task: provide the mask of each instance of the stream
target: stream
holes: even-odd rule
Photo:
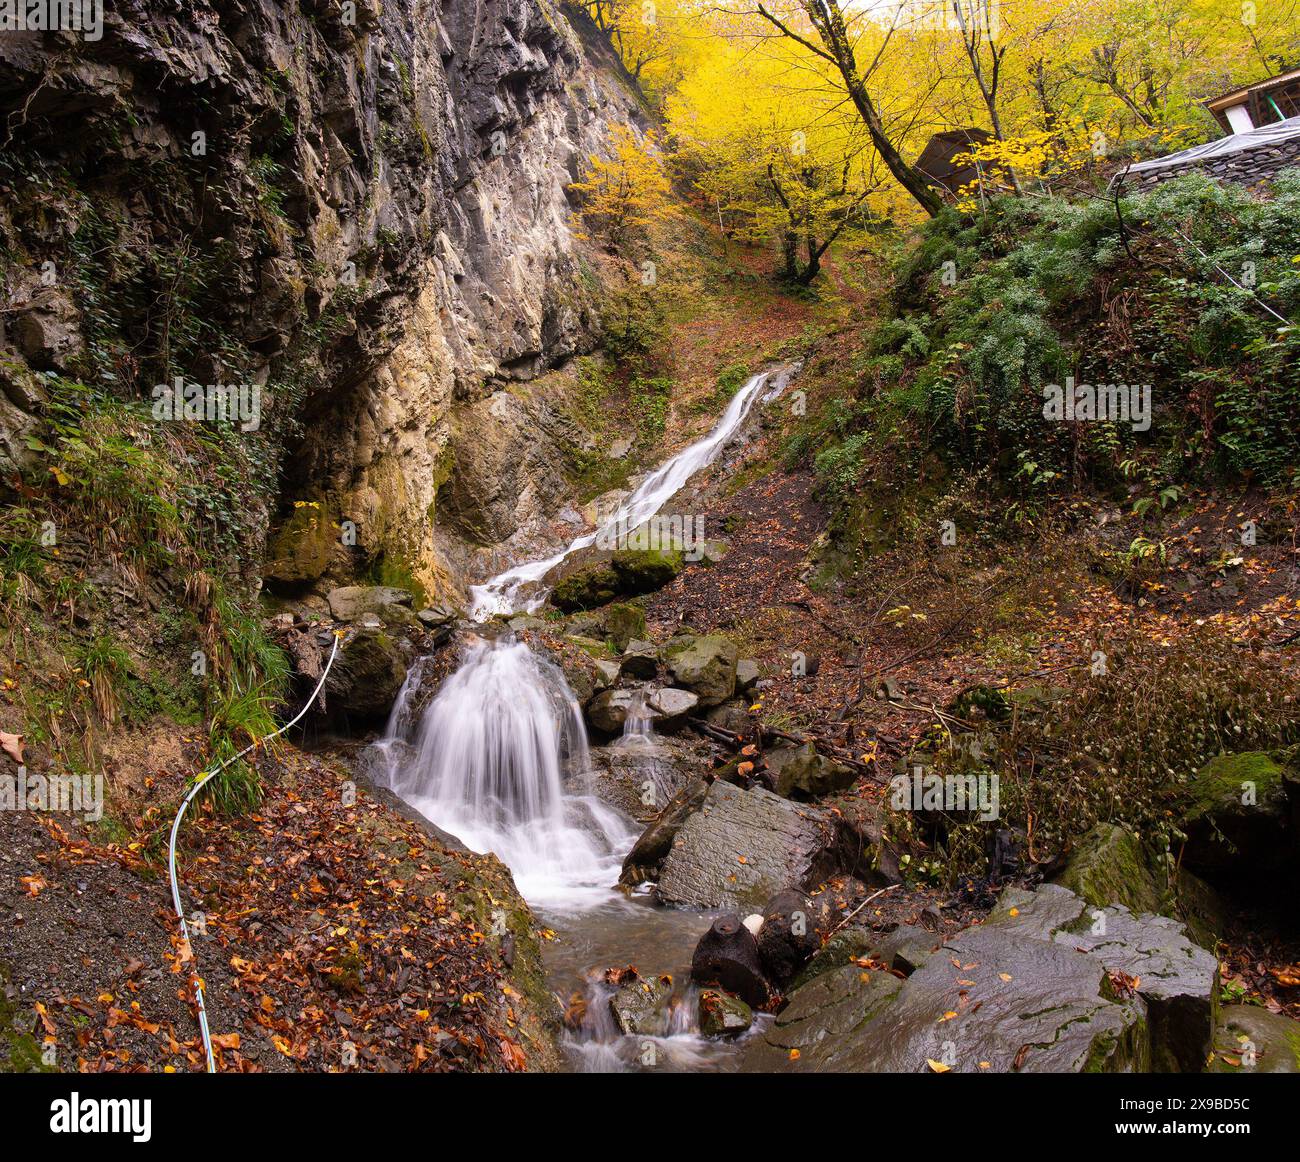
[[[581,708],[559,669],[505,631],[485,628],[465,635],[461,663],[418,717],[410,705],[419,685],[419,667],[413,667],[376,750],[382,779],[414,809],[477,852],[492,852],[509,866],[522,896],[556,936],[544,949],[549,983],[577,1015],[562,1044],[575,1071],[724,1070],[735,1066],[737,1040],[705,1038],[696,1029],[697,992],[690,982],[691,954],[716,913],[662,908],[643,892],[628,896],[616,887],[624,857],[642,828],[592,794],[592,764]],[[554,556],[516,566],[470,590],[472,618],[536,610],[548,596],[547,578],[566,560],[614,531],[631,532],[659,513],[693,476],[718,458],[758,404],[780,396],[796,368],[756,374],[734,396],[712,430],[649,473],[602,527],[577,538]],[[671,974],[675,991],[654,1036],[621,1034],[609,1006],[615,987],[604,979],[605,970],[635,964],[643,977]],[[657,762],[655,740],[647,715],[632,713],[619,743],[625,762]]]

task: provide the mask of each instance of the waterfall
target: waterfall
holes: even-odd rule
[[[726,411],[708,435],[686,447],[650,474],[598,530],[580,536],[552,557],[516,566],[470,589],[472,618],[483,619],[499,614],[536,610],[544,601],[548,590],[539,584],[551,571],[573,554],[592,545],[608,531],[620,529],[631,532],[657,514],[694,474],[714,461],[741,426],[760,394],[765,403],[781,394],[797,366],[754,375],[730,400]]]
[[[622,735],[617,745],[622,748],[650,748],[654,746],[656,737],[653,727],[653,720],[648,708],[644,690],[637,690],[634,694],[625,718]]]
[[[387,785],[426,817],[478,852],[493,852],[509,866],[525,899],[559,908],[576,907],[605,897],[617,879],[621,858],[631,840],[631,827],[621,816],[588,793],[589,761],[586,736],[578,703],[559,670],[516,641],[472,637],[460,665],[428,705],[413,732],[407,703],[416,689],[410,682],[404,687],[380,750]]]
[[[420,663],[411,670],[391,714],[385,738],[375,745],[376,775],[427,818],[478,852],[493,852],[511,869],[522,895],[532,903],[566,911],[608,904],[624,855],[637,834],[632,822],[591,794],[587,740],[580,707],[559,669],[509,637],[496,641],[471,634],[460,665],[417,719],[415,700],[421,685]],[[520,565],[471,590],[473,616],[480,618],[540,606],[547,592],[537,584],[558,564],[614,527],[634,530],[657,513],[693,475],[718,457],[760,397],[765,402],[782,393],[795,367],[754,376],[737,392],[713,430],[653,471],[599,530],[578,538],[554,557]],[[668,760],[660,755],[643,695],[628,717],[622,743],[660,791],[666,783],[655,765]]]

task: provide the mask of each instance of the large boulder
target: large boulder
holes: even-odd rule
[[[620,593],[634,595],[649,593],[661,588],[673,579],[684,565],[684,555],[680,549],[625,549],[615,552],[609,563],[619,580]]]
[[[608,688],[595,695],[587,705],[586,713],[589,723],[597,730],[607,734],[617,734],[621,732],[638,696],[636,691],[619,688]]]
[[[1182,861],[1194,871],[1235,876],[1282,871],[1293,864],[1296,854],[1296,836],[1291,828],[1291,812],[1284,768],[1271,756],[1261,751],[1218,756],[1205,764],[1187,786],[1182,826],[1188,837]]]
[[[1049,884],[1032,893],[1019,888],[1007,888],[986,925],[1010,931],[1025,931],[1090,955],[1103,964],[1121,992],[1128,981],[1145,1006],[1152,1068],[1158,1071],[1199,1072],[1205,1061],[1217,1012],[1219,981],[1217,956],[1190,941],[1181,922],[1168,917],[1134,913],[1117,905],[1097,908],[1063,887]]]
[[[345,642],[328,677],[326,685],[327,703],[332,712],[350,718],[372,721],[387,717],[406,678],[407,668],[404,654],[399,643],[383,630],[361,629]]]
[[[912,924],[899,924],[892,929],[883,933],[872,943],[869,955],[889,969],[910,975],[926,963],[940,944],[940,937],[935,933]]]
[[[780,747],[768,752],[763,758],[773,777],[773,791],[784,797],[809,799],[847,789],[856,779],[855,770],[845,764],[818,754],[812,743],[799,746]]]
[[[612,601],[620,592],[618,576],[608,564],[586,566],[574,572],[557,583],[550,596],[551,603],[557,608],[565,612],[593,609]]]
[[[350,622],[359,621],[367,615],[374,615],[386,625],[417,626],[421,624],[417,615],[411,607],[413,599],[412,593],[403,589],[387,586],[347,586],[331,590],[327,596],[331,614],[337,621]]]
[[[682,552],[675,550],[628,550],[617,551],[608,562],[589,565],[577,570],[561,580],[552,591],[551,600],[555,607],[565,612],[596,609],[620,597],[637,596],[655,591],[672,579],[683,566]],[[615,619],[619,624],[619,633],[627,631],[629,638],[644,630],[643,619],[638,629],[634,619],[620,613]],[[615,633],[607,616],[606,625],[612,637]],[[622,610],[633,608],[625,605]]]
[[[702,706],[710,707],[721,704],[733,696],[736,683],[736,669],[739,652],[734,642],[722,635],[684,635],[671,640],[665,651],[665,660],[676,685],[689,689],[699,695]]]
[[[1213,1073],[1300,1073],[1300,1022],[1257,1006],[1245,1005],[1228,1005],[1221,1008],[1214,1035],[1212,1055],[1206,1071]]]
[[[1065,868],[1055,880],[1091,904],[1103,907],[1110,904],[1120,904],[1136,912],[1160,912],[1164,893],[1157,885],[1141,843],[1132,833],[1115,824],[1099,823],[1082,837],[1071,852]]]
[[[1053,881],[1074,892],[1089,903],[1101,907],[1118,903],[1136,914],[1148,912],[1175,916],[1185,924],[1189,936],[1199,945],[1212,951],[1226,928],[1227,907],[1214,889],[1185,868],[1177,868],[1172,875],[1166,871],[1167,857],[1151,854],[1133,833],[1115,824],[1098,823],[1079,840],[1070,854],[1064,869]]]
[[[646,631],[646,619],[644,611],[635,605],[624,603],[616,603],[609,606],[605,619],[606,633],[608,638],[619,651],[625,650],[630,641],[642,638]]]
[[[267,553],[268,559],[263,571],[264,579],[270,588],[287,591],[301,588],[320,578],[329,567],[334,548],[338,543],[338,533],[324,509],[316,502],[304,502],[297,505],[290,516],[268,542]]]
[[[652,643],[638,639],[633,639],[625,644],[619,663],[620,674],[635,679],[652,679],[657,675],[659,663],[656,649]]]
[[[858,1035],[857,1030],[891,1008],[904,982],[890,973],[868,971],[851,964],[819,974],[797,990],[762,1035],[749,1041],[740,1054],[740,1069],[746,1072],[866,1072],[881,1071],[874,1068],[872,1046]],[[909,1066],[907,1072],[917,1072],[916,1066]]]
[[[654,820],[679,791],[690,782],[696,771],[705,767],[707,748],[693,735],[657,735],[647,740],[638,740],[631,745],[621,739],[609,745],[591,747],[590,754],[594,779],[591,790],[598,798],[645,825]]]
[[[699,811],[689,817],[676,833],[659,874],[657,893],[663,903],[702,908],[760,907],[785,887],[812,888],[836,872],[851,872],[867,859],[859,837],[837,815],[809,807],[802,807],[760,788],[744,789],[723,781],[713,782]]]
[[[875,936],[840,933],[826,948],[845,961],[834,967],[811,961],[775,1022],[745,1050],[742,1069],[870,1072],[1096,1072],[1160,1070],[1200,1071],[1207,1056],[1218,989],[1217,964],[1209,953],[1190,944],[1175,921],[1115,907],[1097,908],[1063,887],[1045,884],[1035,893],[1009,888],[985,922],[952,935],[906,979],[853,962],[874,952]]]
[[[698,695],[688,691],[670,687],[664,687],[652,692],[646,699],[646,708],[650,716],[652,724],[658,729],[668,729],[677,725],[697,709],[699,702]]]

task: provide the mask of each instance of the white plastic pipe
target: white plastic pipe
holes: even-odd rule
[[[176,870],[176,846],[178,834],[186,808],[204,785],[224,769],[272,739],[284,733],[299,721],[314,703],[333,665],[344,631],[336,629],[330,656],[318,682],[310,697],[295,717],[270,734],[261,739],[257,739],[238,753],[203,773],[181,801],[170,832],[168,856],[169,877],[173,904],[179,922],[184,946],[191,947],[188,927],[183,912]],[[196,973],[194,990],[200,1028],[206,1056],[207,1072],[216,1073],[215,1061],[206,1011],[204,991],[201,978]]]

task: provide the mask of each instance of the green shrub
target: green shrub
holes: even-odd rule
[[[1023,504],[1026,484],[1048,491],[1087,481],[1103,486],[1121,483],[1119,464],[1135,457],[1151,462],[1168,480],[1248,476],[1272,488],[1292,482],[1300,454],[1300,328],[1280,324],[1260,302],[1292,321],[1300,319],[1300,169],[1280,175],[1268,200],[1198,174],[1162,184],[1150,193],[1121,200],[1125,238],[1112,202],[998,198],[974,221],[947,210],[926,226],[919,244],[897,266],[893,298],[896,314],[880,323],[868,338],[855,413],[809,417],[817,437],[806,435],[788,448],[793,459],[820,448],[815,465],[830,498],[843,503],[882,446],[862,434],[868,430],[938,451],[959,472],[994,464],[999,489]],[[1152,385],[1155,422],[1147,433],[1110,421],[1082,425],[1045,422],[1043,388],[1071,376],[1079,383]],[[1036,465],[1033,473],[1022,472],[1025,455]]]
[[[1098,822],[1119,822],[1162,847],[1179,843],[1172,808],[1185,785],[1206,762],[1220,753],[1277,749],[1300,739],[1293,708],[1300,689],[1285,669],[1250,652],[1232,649],[1220,633],[1204,626],[1171,646],[1130,630],[1103,644],[1105,674],[1086,666],[1064,691],[1009,691],[1010,719],[1001,725],[980,725],[987,732],[977,760],[965,746],[936,742],[936,768],[947,771],[976,770],[999,775],[1000,827],[1016,827],[1032,838],[1037,858],[1045,859]],[[960,823],[950,829],[943,843],[955,871],[977,870],[982,862],[986,824]]]
[[[645,374],[662,366],[668,348],[667,323],[660,297],[652,289],[633,284],[627,284],[609,293],[602,307],[602,337],[604,350],[618,364],[636,374]]]

